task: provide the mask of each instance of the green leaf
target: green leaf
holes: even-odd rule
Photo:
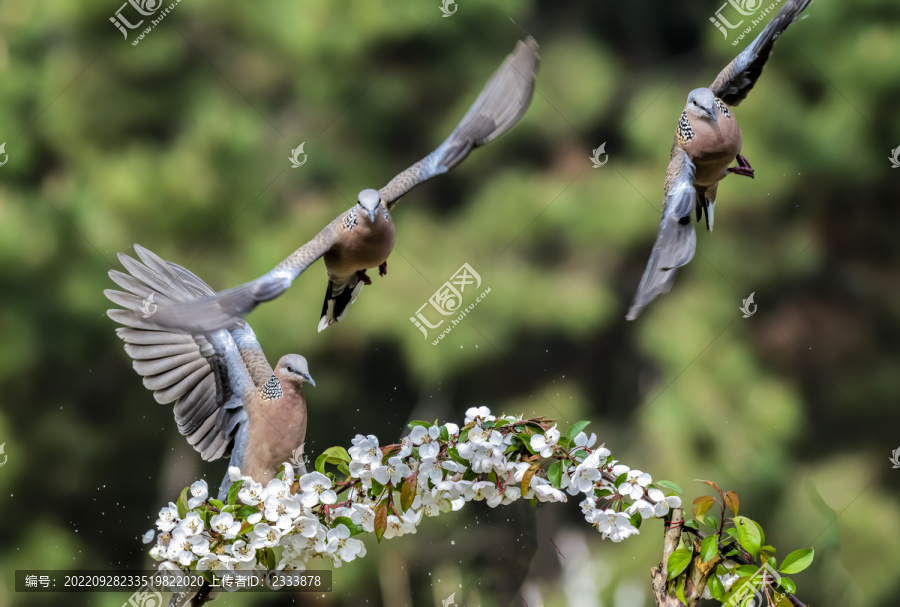
[[[324,453],[316,457],[315,466],[315,470],[323,474],[325,473],[324,467],[328,458],[328,456]]]
[[[686,569],[690,562],[693,554],[691,550],[683,549],[679,549],[672,552],[667,563],[667,577],[669,580],[673,579],[682,573]]]
[[[448,442],[450,438],[449,432],[446,426],[440,426],[439,431],[439,438],[441,441]]]
[[[536,454],[536,452],[531,446],[530,441],[531,435],[525,434],[526,433],[521,433],[516,435],[517,438],[521,440],[527,449],[531,454]]]
[[[571,441],[587,426],[589,425],[590,421],[580,421],[570,426],[566,433],[566,438]]]
[[[263,560],[265,565],[267,569],[271,570],[275,570],[277,566],[277,563],[274,552],[271,547],[268,547],[263,550]]]
[[[430,428],[432,424],[428,422],[419,420],[415,420],[408,423],[408,427],[411,429],[417,426],[421,426],[426,428]]]
[[[700,550],[700,556],[703,563],[707,562],[713,559],[718,553],[718,544],[719,536],[718,534],[714,534],[703,539]]]
[[[708,514],[702,518],[703,523],[711,528],[716,529],[718,528],[718,520],[713,516]]]
[[[327,449],[320,455],[316,458],[315,469],[319,472],[324,474],[325,472],[324,468],[325,464],[332,464],[338,466],[343,463],[348,463],[352,460],[349,454],[342,446],[334,446]],[[347,474],[349,476],[349,470]]]
[[[783,559],[781,567],[779,573],[792,574],[798,573],[804,570],[812,563],[814,556],[814,549],[810,548],[795,551],[790,553]]]
[[[679,495],[683,494],[683,489],[677,484],[670,481],[662,480],[655,483],[655,484],[660,490],[667,489]]]
[[[693,510],[695,517],[702,520],[703,517],[715,503],[715,499],[712,496],[704,495],[697,498],[693,501]]]
[[[374,531],[378,542],[380,542],[386,530],[388,513],[387,500],[383,500],[376,510],[374,524]]]
[[[733,572],[743,577],[751,577],[759,571],[759,567],[752,565],[749,564],[740,566],[733,570]]]
[[[727,507],[732,510],[732,511],[737,516],[739,509],[740,505],[740,501],[738,496],[736,492],[732,491],[728,491],[725,495],[725,502]]]
[[[712,575],[708,580],[708,586],[711,596],[715,599],[721,601],[724,599],[725,592],[723,584],[721,580],[716,575]]]
[[[742,548],[753,556],[758,557],[762,541],[761,531],[759,526],[752,520],[741,516],[737,516],[733,519],[738,535],[738,540]]]
[[[449,456],[455,461],[467,467],[471,464],[459,455],[456,447],[450,447],[447,451]]]
[[[699,530],[699,522],[695,519],[687,519],[684,523],[684,527],[696,530]]]
[[[548,479],[552,484],[552,485],[558,489],[560,489],[561,484],[562,472],[562,461],[556,461],[548,468]]]
[[[210,505],[211,505],[220,510],[226,505],[221,501],[213,498],[209,500]]]
[[[188,499],[189,487],[185,487],[181,493],[176,503],[176,506],[178,513],[179,518],[184,518],[188,511]]]
[[[782,576],[780,580],[779,586],[784,589],[788,593],[792,594],[796,593],[796,585],[793,580],[787,577]]]
[[[681,576],[678,580],[676,584],[676,596],[678,597],[682,604],[687,605],[687,600],[684,593],[684,589],[686,582],[686,576]]]
[[[615,479],[613,484],[616,489],[627,480],[627,472],[625,472],[621,474]]]
[[[243,505],[235,514],[236,518],[245,519],[251,515],[259,512],[260,510],[256,507],[248,505]]]
[[[343,524],[347,527],[350,532],[351,536],[360,534],[365,532],[364,528],[360,525],[354,524],[349,517],[336,517],[334,520],[334,525]]]
[[[500,428],[506,426],[511,423],[511,420],[507,419],[499,419],[501,420],[497,420],[493,423],[495,428]]]

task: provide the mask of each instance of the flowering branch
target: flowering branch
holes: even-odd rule
[[[206,481],[197,481],[160,512],[157,524],[160,533],[150,553],[163,570],[203,572],[211,582],[214,574],[271,570],[304,571],[312,559],[324,559],[336,567],[366,555],[366,545],[354,536],[369,532],[379,541],[413,533],[423,518],[461,509],[468,501],[484,501],[492,508],[522,499],[532,502],[567,502],[567,495],[584,495],[580,505],[586,520],[600,532],[601,538],[618,542],[637,534],[644,518],[664,518],[667,522],[665,560],[654,572],[654,589],[659,597],[672,595],[686,604],[685,582],[691,574],[690,593],[705,591],[709,579],[714,598],[725,599],[723,579],[714,574],[725,558],[734,558],[738,550],[719,540],[721,532],[696,542],[704,560],[688,568],[695,551],[681,534],[681,489],[672,482],[652,480],[650,475],[620,463],[603,444],[595,447],[596,435],[583,432],[588,422],[575,423],[563,436],[552,419],[493,416],[485,406],[467,410],[464,425],[410,422],[411,432],[396,444],[381,446],[375,435],[356,435],[350,448],[332,447],[316,458],[315,471],[306,474],[301,462],[285,463],[277,476],[264,487],[234,468],[228,469],[232,484],[224,501],[209,498]],[[733,575],[743,588],[742,571],[723,568],[722,577]],[[770,547],[757,546],[754,556],[765,555]],[[729,532],[742,528],[737,515]],[[747,553],[738,530],[733,535]],[[713,578],[723,587],[719,593]],[[722,493],[723,504],[731,498]]]

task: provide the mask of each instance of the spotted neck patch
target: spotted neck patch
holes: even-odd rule
[[[259,393],[260,397],[264,400],[272,400],[280,398],[283,394],[281,385],[277,377],[273,374],[266,383],[260,388]]]
[[[382,204],[381,207],[382,212],[383,216],[386,221],[390,222],[391,219],[388,210],[384,204]]]
[[[731,117],[730,112],[725,104],[718,98],[715,99],[715,104],[724,117]]]
[[[683,111],[678,123],[676,132],[680,140],[685,141],[690,141],[695,137],[686,111]]]
[[[343,227],[348,231],[352,231],[356,227],[357,223],[357,216],[356,205],[349,210],[342,223]]]

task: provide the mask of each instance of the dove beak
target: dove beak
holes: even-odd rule
[[[308,374],[301,374],[301,378],[306,382],[310,384],[314,387],[316,386],[316,383],[311,376],[307,373]]]
[[[706,109],[706,112],[710,119],[715,123],[717,123],[717,118],[715,110],[715,108],[709,108],[711,109]]]
[[[367,210],[367,214],[370,220],[370,222],[374,224],[375,223],[376,213],[376,209]]]

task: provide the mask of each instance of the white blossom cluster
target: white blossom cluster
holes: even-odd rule
[[[386,539],[413,533],[423,518],[461,509],[469,501],[484,501],[492,508],[522,499],[538,502],[566,502],[568,495],[585,494],[581,505],[586,520],[615,543],[639,532],[635,525],[641,518],[662,517],[681,503],[677,496],[666,497],[647,474],[610,459],[610,451],[580,430],[587,424],[582,421],[565,436],[547,420],[508,416],[494,417],[485,406],[467,410],[463,429],[451,422],[440,426],[414,421],[412,431],[397,444],[382,447],[375,435],[357,435],[349,449],[331,448],[319,458],[338,465],[339,475],[317,471],[297,475],[289,462],[265,487],[231,467],[228,471],[233,484],[227,503],[209,498],[206,481],[196,481],[179,499],[161,510],[156,524],[160,533],[150,555],[162,563],[159,568],[204,571],[275,569],[303,570],[313,556],[329,560],[335,567],[366,555],[366,545],[354,536],[368,531]]]

